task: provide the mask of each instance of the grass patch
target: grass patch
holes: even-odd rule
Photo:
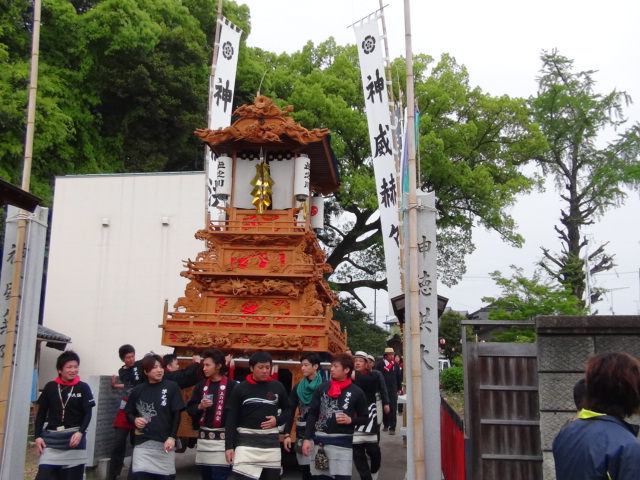
[[[464,420],[464,392],[454,392],[447,390],[441,390],[441,395],[458,415]]]

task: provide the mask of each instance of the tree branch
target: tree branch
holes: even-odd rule
[[[340,292],[344,292],[349,294],[357,300],[360,305],[365,309],[366,305],[361,299],[355,291],[356,289],[361,288],[367,288],[381,290],[387,290],[387,282],[386,278],[381,280],[363,280],[338,283],[333,282]]]
[[[377,270],[372,270],[356,264],[351,258],[347,257],[348,258],[344,258],[342,263],[348,263],[352,265],[356,268],[363,271],[368,274],[373,275],[377,274]]]

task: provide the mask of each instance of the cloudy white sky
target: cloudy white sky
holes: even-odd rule
[[[413,53],[426,53],[438,59],[442,53],[449,53],[468,69],[473,84],[492,94],[528,97],[535,94],[541,51],[557,48],[561,54],[574,59],[576,70],[596,70],[597,91],[607,93],[614,89],[627,91],[638,103],[627,108],[629,124],[640,121],[640,38],[637,34],[637,22],[640,17],[640,3],[636,0],[611,0],[607,2],[588,0],[541,0],[531,3],[502,0],[432,2],[427,0],[414,0],[410,3]],[[550,182],[548,194],[523,197],[512,211],[527,242],[522,249],[511,248],[502,243],[496,234],[479,229],[475,232],[476,252],[468,258],[466,275],[454,289],[439,285],[438,293],[449,298],[449,306],[457,310],[474,311],[482,306],[481,297],[497,295],[499,291],[488,275],[496,269],[508,274],[511,263],[531,272],[541,256],[540,245],[555,248],[558,243],[553,228],[559,216],[560,202]],[[325,0],[318,2],[303,0],[238,0],[251,8],[252,32],[247,44],[278,53],[297,51],[309,40],[317,44],[331,36],[341,45],[354,43],[354,32],[348,26],[379,8],[380,0]],[[605,300],[596,305],[600,314],[640,314],[640,198],[637,192],[631,192],[624,206],[609,213],[586,233],[593,245],[609,241],[608,250],[616,255],[617,268],[595,278],[594,283],[610,290]],[[385,0],[385,15],[390,49],[392,58],[405,55],[404,0]],[[388,312],[386,298],[377,295],[377,321],[383,321]]]

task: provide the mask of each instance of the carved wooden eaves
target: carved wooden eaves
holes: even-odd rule
[[[287,146],[303,146],[323,140],[326,135],[330,133],[328,129],[315,129],[309,130],[298,124],[287,115],[293,111],[293,106],[288,106],[284,111],[272,103],[272,99],[261,95],[254,100],[254,105],[244,105],[235,110],[234,115],[242,117],[237,121],[227,128],[214,130],[204,129],[196,129],[195,134],[212,147],[231,141],[245,141],[258,144],[265,143],[283,144]]]

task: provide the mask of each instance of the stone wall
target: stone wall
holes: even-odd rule
[[[556,316],[552,317],[537,317],[536,322],[538,353],[538,368],[541,440],[543,455],[543,468],[544,480],[556,480],[552,450],[552,442],[562,426],[577,414],[573,400],[573,386],[584,374],[584,368],[589,357],[595,354],[614,351],[625,351],[640,358],[640,316]],[[632,417],[630,423],[640,423],[640,418]]]
[[[96,402],[96,406],[93,410],[91,422],[87,431],[87,451],[89,459],[87,463],[87,467],[91,467],[96,466],[101,459],[110,458],[111,452],[114,445],[114,436],[113,423],[120,404],[123,390],[119,389],[113,389],[111,386],[111,376],[90,376],[87,381],[91,388]]]

